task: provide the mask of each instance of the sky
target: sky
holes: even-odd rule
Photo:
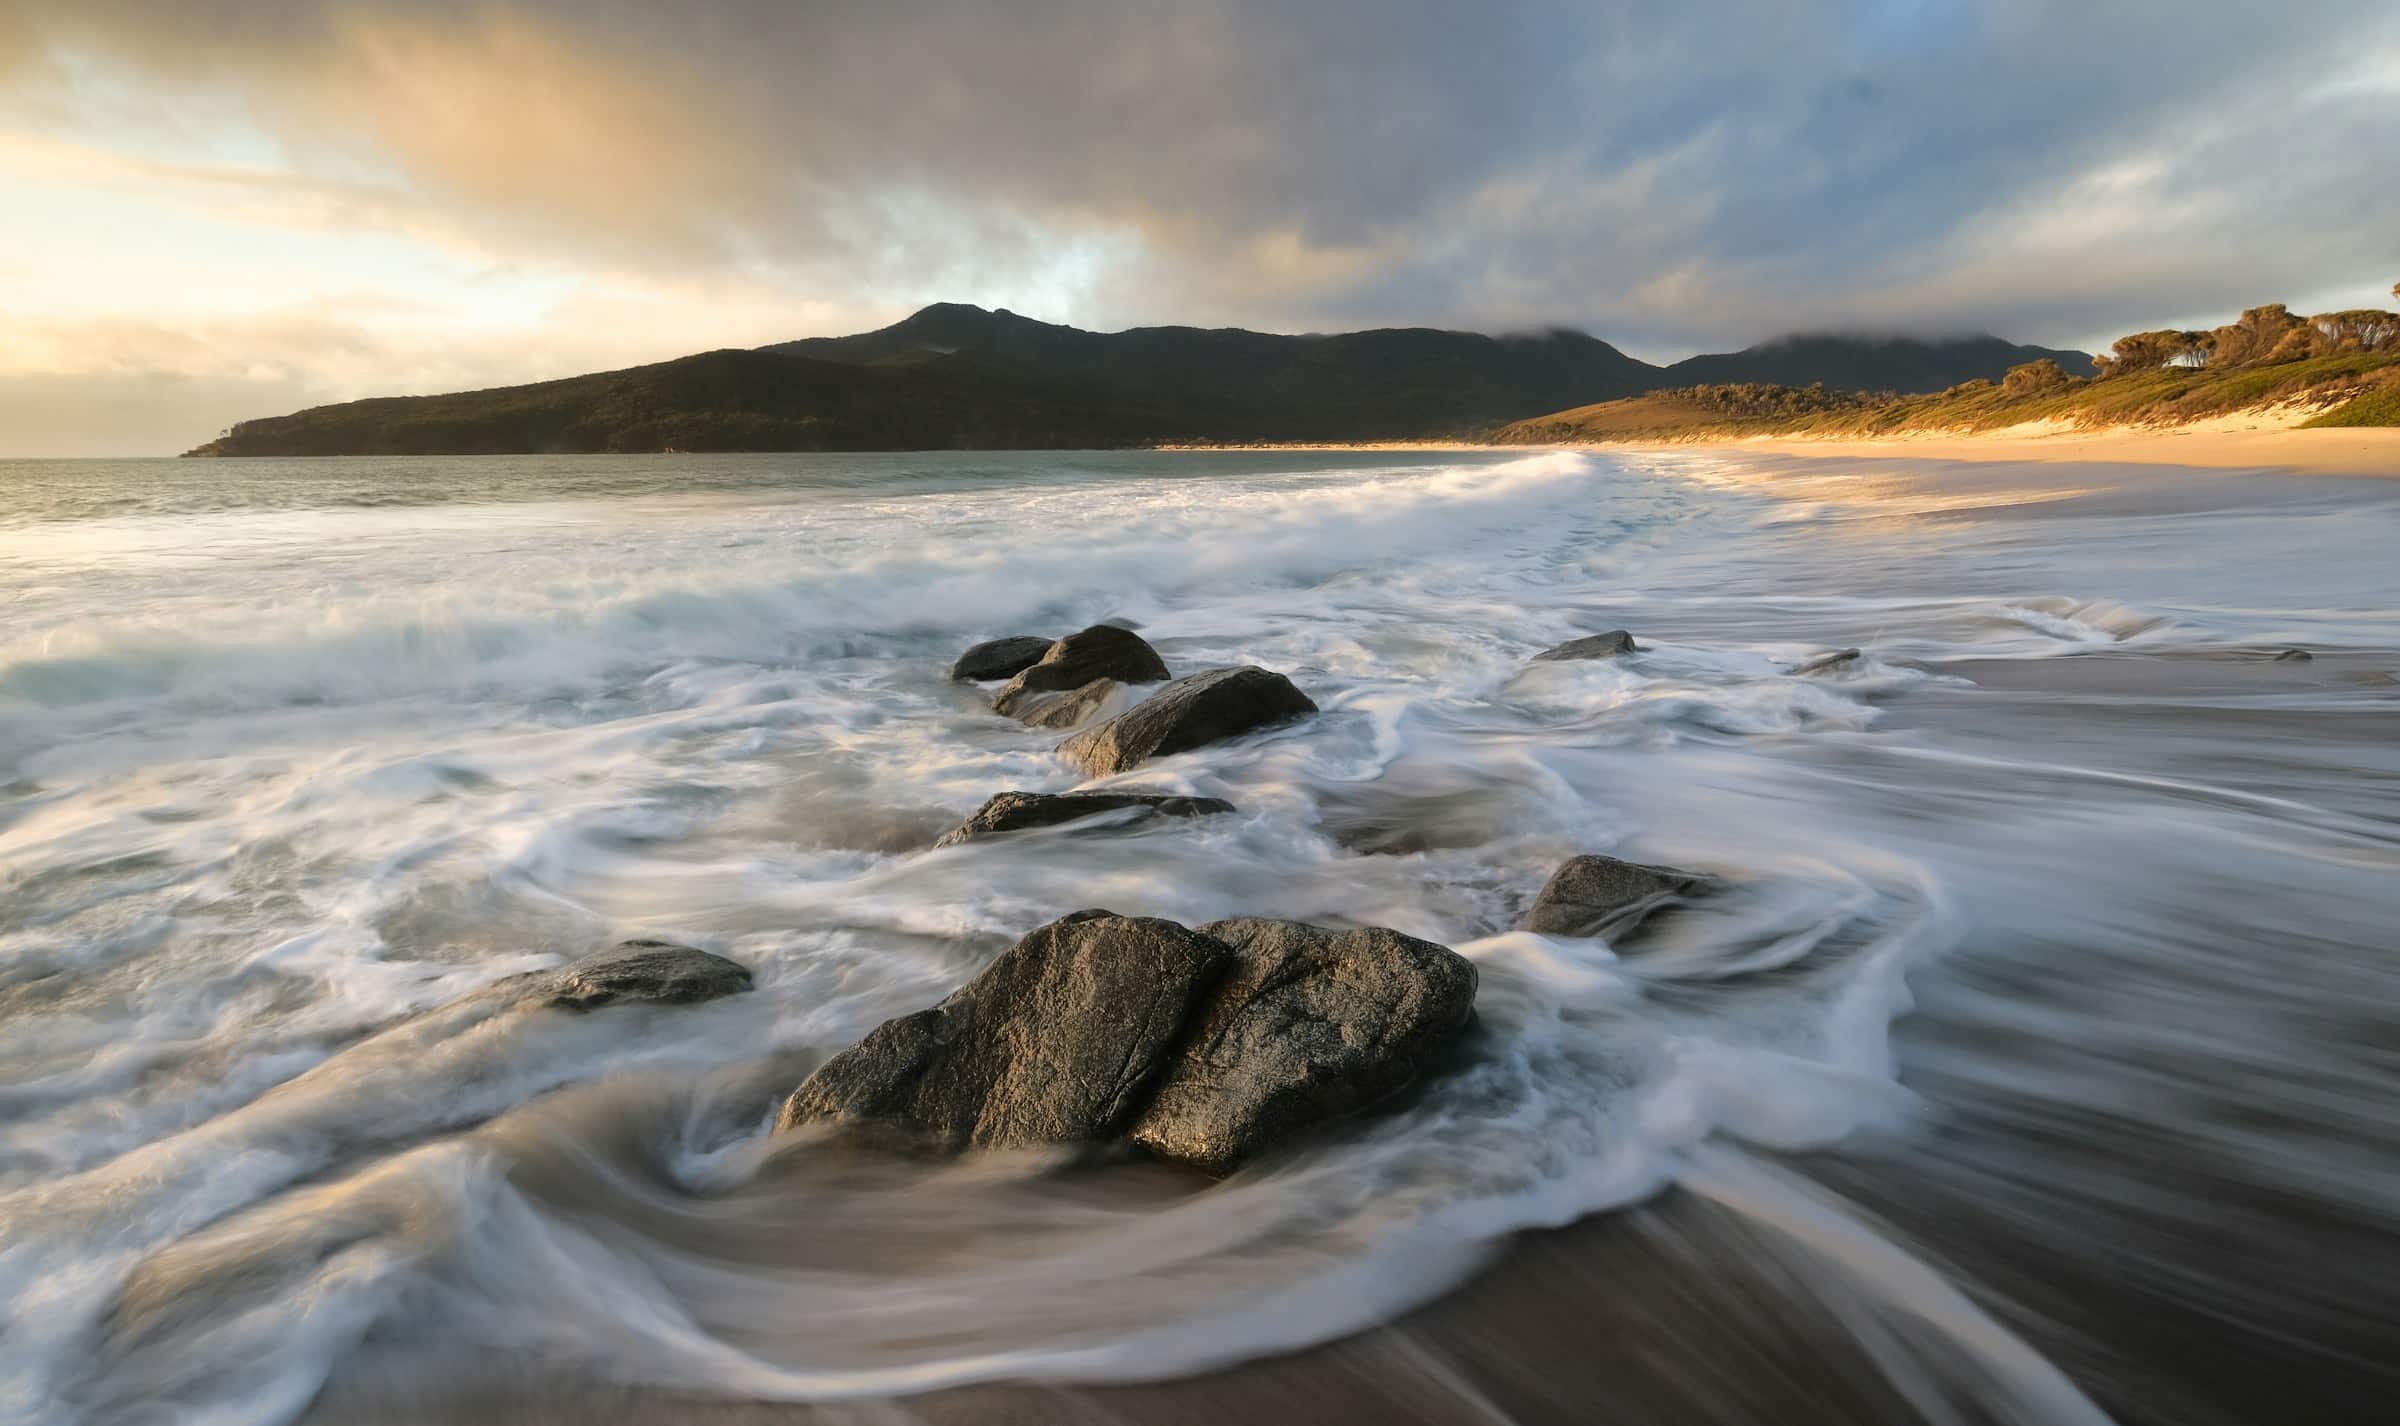
[[[468,389],[885,324],[932,300],[971,302],[1100,329],[1168,322],[1313,332],[1379,325],[1584,329],[1656,361],[1803,330],[1969,333],[2092,349],[2140,327],[2212,325],[2264,300],[2306,311],[2388,305],[2400,270],[2400,5],[2391,0],[1478,0],[1174,0],[691,0],[676,6],[626,0],[5,0],[0,5],[0,455],[172,454],[240,419],[364,395]]]

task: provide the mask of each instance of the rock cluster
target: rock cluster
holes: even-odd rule
[[[1471,1020],[1478,980],[1474,965],[1447,948],[1380,927],[1334,929],[1287,921],[1243,917],[1199,926],[1085,909],[1033,930],[943,1002],[881,1024],[792,1090],[776,1118],[778,1132],[819,1124],[937,1153],[1036,1145],[1129,1146],[1221,1176],[1300,1131],[1391,1097],[1436,1063]],[[1166,683],[1133,708],[1071,737],[1057,750],[1075,768],[1095,778],[1314,713],[1317,705],[1281,675],[1255,665],[1213,669],[1173,679],[1154,649],[1130,631],[1101,624],[1040,647],[1031,636],[991,641],[960,655],[953,678],[1007,681],[994,709],[1037,724],[1073,721],[1129,683]],[[1711,889],[1709,876],[1599,856],[1577,856],[1557,868],[1523,922],[1526,929],[1559,936],[1619,935],[1656,910]],[[1001,793],[937,843],[941,846],[1113,814],[1188,818],[1234,810],[1223,800],[1153,792]],[[1617,631],[1565,643],[1538,656],[1543,661],[1615,657],[1640,651],[1628,633]]]
[[[979,643],[961,654],[950,670],[955,681],[1008,680],[992,699],[994,711],[1039,728],[1074,728],[1119,699],[1120,689],[1166,682],[1166,686],[1135,707],[1076,735],[1058,749],[1066,760],[1092,777],[1112,774],[1154,759],[1315,713],[1318,706],[1282,675],[1256,666],[1210,669],[1175,680],[1162,656],[1138,634],[1113,624],[1098,624],[1043,645],[1035,636],[1015,636]]]
[[[1171,921],[1087,909],[1040,928],[1004,952],[979,977],[934,1007],[886,1022],[812,1075],[785,1101],[777,1128],[828,1122],[942,1150],[1029,1145],[1139,1143],[1158,1155],[1222,1174],[1298,1130],[1380,1100],[1412,1081],[1452,1042],[1470,1019],[1477,980],[1473,965],[1445,948],[1378,928],[1338,931],[1289,922],[1237,919],[1192,930]]]

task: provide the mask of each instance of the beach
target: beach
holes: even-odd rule
[[[2295,424],[2308,413],[2251,413],[2175,427],[2086,429],[2060,424],[2031,425],[1977,433],[1924,432],[1874,438],[1834,437],[1770,437],[1638,447],[1646,449],[1721,449],[1790,456],[1860,460],[1894,457],[1927,460],[2159,465],[2204,469],[2280,469],[2322,475],[2393,477],[2400,474],[2400,429],[2370,427],[2301,429]]]
[[[1665,453],[1711,451],[1862,461],[1882,459],[2171,466],[2198,470],[2275,469],[2322,475],[2391,477],[2400,474],[2400,429],[2372,427],[2302,429],[2298,424],[2314,412],[2267,410],[2167,427],[2084,427],[2062,422],[2045,422],[1978,432],[1924,431],[1869,437],[1848,434],[1576,443],[1531,448]],[[1275,443],[1158,447],[1163,450],[1462,451],[1492,448],[1472,440],[1362,443]]]
[[[1,1357],[27,1423],[143,1421],[174,1410],[259,1422],[1326,1421],[2234,1423],[2366,1420],[2398,1383],[2377,1339],[2400,1307],[2379,1253],[2400,1223],[2392,1132],[2400,634],[2388,573],[2400,487],[2270,466],[1791,453],[1742,448],[130,463],[11,467],[0,572],[19,618],[0,650],[0,936],[7,1120],[0,1132]],[[1458,950],[1481,974],[1474,1028],[1421,1086],[1217,1182],[1164,1164],[1005,1153],[929,1165],[772,1133],[780,1098],[879,1022],[940,999],[1031,928],[1088,905],[1195,924],[1238,913],[1397,929]],[[1111,784],[1229,801],[1234,814],[934,844],[993,792],[1077,786],[1053,746],[945,670],[976,639],[1133,624],[1176,671],[1250,661],[1289,675],[1316,717],[1161,760]],[[477,995],[637,935],[701,947],[749,970],[754,988],[707,1003],[484,1015]],[[1722,889],[1617,942],[1519,930],[1530,897],[1563,856],[1599,852],[1710,873]],[[1640,646],[1625,658],[1537,663],[1545,648],[1623,627]]]

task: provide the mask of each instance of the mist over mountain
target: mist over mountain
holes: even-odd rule
[[[1817,333],[1785,336],[1732,353],[1695,356],[1666,366],[1661,386],[1759,382],[1800,387],[1816,383],[1843,390],[1912,394],[1936,391],[1975,378],[1999,380],[2009,367],[2045,358],[2057,361],[2069,374],[2090,375],[2093,359],[2085,352],[2010,343],[1990,335],[1934,339],[1889,335]]]
[[[373,398],[242,422],[191,455],[457,454],[1096,447],[1192,442],[1349,441],[1476,436],[1506,423],[1568,407],[1699,381],[1766,381],[1908,392],[1935,390],[2045,355],[2088,369],[2089,357],[1978,337],[1943,340],[1805,335],[1659,368],[1584,333],[1561,330],[1498,336],[1414,327],[1300,336],[1162,325],[1104,334],[968,305],[940,303],[878,331],[703,353],[661,363],[518,386],[443,395]]]

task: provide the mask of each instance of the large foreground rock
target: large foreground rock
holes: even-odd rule
[[[1038,660],[1016,673],[994,699],[994,709],[1005,716],[1024,717],[1040,710],[1058,698],[1104,678],[1123,684],[1145,684],[1166,681],[1171,674],[1156,650],[1138,635],[1115,625],[1095,625],[1053,642]]]
[[[962,653],[951,668],[949,677],[954,681],[979,682],[1009,679],[1040,660],[1054,644],[1054,640],[1038,636],[1010,636],[976,644]]]
[[[966,986],[931,1008],[884,1023],[854,1047],[828,1061],[790,1096],[779,1115],[778,1129],[822,1121],[893,1130],[949,1149],[1101,1141],[1115,1137],[1146,1101],[1151,1079],[1199,1004],[1229,964],[1233,953],[1221,942],[1168,921],[1089,910],[1065,917],[1027,935]]]
[[[1629,930],[1651,913],[1678,899],[1701,893],[1713,883],[1708,876],[1672,868],[1633,863],[1601,855],[1580,855],[1563,862],[1541,889],[1522,926],[1526,930],[1561,936],[1592,936]]]
[[[1066,740],[1057,751],[1089,777],[1114,774],[1149,761],[1315,713],[1318,707],[1284,676],[1254,665],[1205,671],[1176,680],[1128,712]]]
[[[1222,1174],[1301,1129],[1389,1097],[1431,1066],[1470,1020],[1478,977],[1471,963],[1442,947],[1381,928],[1336,931],[1293,922],[1237,918],[1192,931],[1174,923],[1095,910],[1075,913],[1027,935],[968,985],[931,1009],[888,1021],[819,1069],[787,1099],[777,1129],[826,1122],[888,1133],[907,1143],[949,1150],[1036,1144],[1100,1144],[1129,1138],[1161,1156]]]
[[[1575,661],[1614,658],[1642,651],[1628,631],[1620,629],[1569,641],[1553,647],[1534,656],[1533,661]]]
[[[991,798],[965,823],[940,838],[934,845],[941,848],[1000,833],[1058,825],[1125,809],[1139,808],[1158,816],[1185,818],[1235,811],[1232,803],[1216,798],[1163,794],[1088,792],[1056,794],[1006,791]]]
[[[1419,1076],[1452,1042],[1471,1017],[1478,979],[1474,964],[1446,948],[1379,927],[1337,931],[1295,922],[1237,918],[1201,928],[1235,950],[1233,967],[1215,989],[1164,1071],[1130,1136],[1157,1154],[1221,1174],[1293,1132],[1384,1099]]]

